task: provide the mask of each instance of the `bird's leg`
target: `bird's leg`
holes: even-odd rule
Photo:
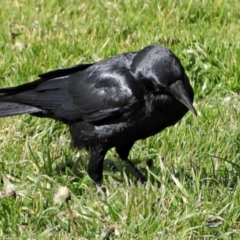
[[[146,178],[139,170],[130,160],[126,158],[127,159],[122,159],[127,165],[131,171],[133,175],[134,175],[136,179],[142,183],[144,183],[148,180]]]
[[[104,196],[104,192],[101,186],[103,175],[103,163],[105,155],[107,150],[106,150],[101,146],[103,145],[94,145],[96,146],[91,146],[89,147],[91,154],[87,170],[88,174],[92,180],[97,189],[98,194],[99,194],[102,196]]]
[[[128,167],[131,171],[132,173],[136,178],[136,179],[142,183],[146,182],[147,180],[146,178],[139,170],[128,158],[129,153],[134,143],[133,142],[131,143],[127,143],[116,147],[116,150],[122,160],[126,163]]]

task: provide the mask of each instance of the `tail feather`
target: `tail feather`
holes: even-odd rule
[[[42,110],[35,107],[30,106],[16,103],[2,102],[0,102],[0,117],[4,117],[17,115],[24,114],[29,114],[41,112]]]
[[[29,83],[25,84],[15,87],[4,88],[0,89],[0,117],[4,117],[17,115],[24,114],[29,114],[41,112],[42,110],[36,107],[23,104],[14,101],[14,95],[27,90],[32,89],[42,82],[44,82],[45,81],[41,79],[34,82]]]

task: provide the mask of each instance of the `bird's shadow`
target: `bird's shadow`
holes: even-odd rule
[[[129,185],[131,183],[136,183],[137,181],[131,171],[124,162],[119,159],[115,159],[105,158],[104,161],[104,177],[103,181],[108,177],[119,183],[122,183],[126,181],[126,177],[129,181]],[[87,175],[87,167],[88,159],[84,157],[80,157],[76,159],[66,158],[56,166],[54,170],[54,173],[58,175],[71,175],[73,180],[73,181],[77,181]],[[156,182],[153,176],[149,176],[148,171],[150,169],[155,172],[159,171],[157,166],[153,166],[153,159],[142,160],[138,159],[134,159],[130,161],[133,162],[142,174],[147,177],[148,175],[152,183]]]
[[[233,189],[237,186],[238,180],[240,176],[239,171],[239,166],[232,166],[232,170],[230,171],[221,172],[220,174],[213,174],[203,167],[197,166],[191,166],[191,170],[189,167],[169,168],[169,173],[176,178],[181,182],[184,182],[187,186],[191,187],[195,184],[196,180],[195,176],[200,174],[200,182],[202,186],[206,186],[206,185],[214,187],[219,185]],[[114,159],[106,158],[104,161],[104,177],[103,182],[107,177],[119,184],[125,184],[127,179],[129,185],[138,183],[134,176],[128,168],[124,162],[119,159]],[[56,168],[54,172],[60,175],[71,175],[74,182],[78,181],[87,175],[86,167],[87,169],[87,157],[80,157],[74,160],[70,158],[59,164]],[[137,167],[142,174],[147,177],[147,181],[153,184],[157,184],[160,188],[161,184],[161,180],[159,179],[162,174],[162,168],[156,164],[154,164],[156,160],[154,159],[150,159],[142,160],[138,159],[134,159],[130,161],[132,161]],[[170,176],[165,184],[169,182],[173,182]]]

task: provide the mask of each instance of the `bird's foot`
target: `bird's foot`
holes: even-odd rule
[[[92,180],[97,189],[97,194],[103,199],[104,199],[106,195],[105,191],[106,193],[106,189],[101,185],[101,183],[96,182],[93,180]]]
[[[124,159],[124,161],[127,165],[131,171],[132,173],[139,182],[144,183],[148,180],[147,179],[134,164],[128,159]]]
[[[143,184],[146,182],[147,182],[147,178],[138,170],[138,176],[135,175],[137,180]]]

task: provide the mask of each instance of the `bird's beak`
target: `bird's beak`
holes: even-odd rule
[[[170,91],[177,100],[179,101],[183,104],[191,111],[197,116],[197,113],[195,109],[192,104],[192,102],[189,97],[183,85],[182,81],[178,80],[178,81],[170,85]]]

